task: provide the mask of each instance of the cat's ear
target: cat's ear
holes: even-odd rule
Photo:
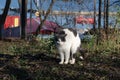
[[[57,28],[55,28],[55,33],[59,32],[63,30],[63,28],[59,27]]]

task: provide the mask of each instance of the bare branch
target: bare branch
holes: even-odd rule
[[[36,35],[38,35],[39,32],[44,23],[47,18],[49,14],[52,9],[52,6],[55,4],[53,3],[57,0],[52,0],[48,9],[44,17],[44,18],[41,22],[36,31]]]

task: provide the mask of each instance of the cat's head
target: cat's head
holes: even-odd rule
[[[55,38],[56,42],[65,42],[67,40],[65,38],[67,35],[64,30],[64,28],[57,28],[55,32]]]

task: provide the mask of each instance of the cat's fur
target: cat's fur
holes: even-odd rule
[[[58,28],[55,33],[55,35],[56,45],[59,52],[61,61],[60,62],[59,64],[69,64],[67,63],[74,64],[75,62],[75,58],[72,56],[78,51],[76,50],[80,47],[81,43],[81,40],[78,33],[77,32],[77,31],[71,28]]]

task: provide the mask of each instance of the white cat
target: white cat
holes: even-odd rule
[[[74,64],[75,62],[75,58],[73,56],[77,51],[81,44],[81,40],[79,36],[79,35],[75,29],[69,28],[59,28],[57,29],[56,30],[55,35],[56,45],[59,52],[61,61],[60,60],[59,64],[69,64],[67,63]]]

